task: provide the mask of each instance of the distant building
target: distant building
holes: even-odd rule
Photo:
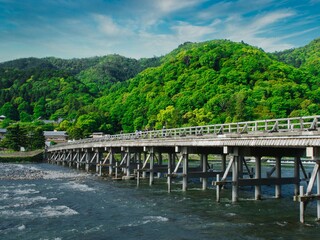
[[[4,138],[6,133],[7,133],[7,130],[5,129],[0,128],[0,141]]]
[[[6,116],[2,115],[0,115],[0,121],[2,121],[6,119]]]
[[[102,132],[93,132],[91,136],[90,134],[90,137],[95,138],[99,138],[104,136],[104,133]]]
[[[48,144],[48,143],[52,142],[57,143],[67,142],[68,138],[66,131],[44,131],[44,135],[47,146]]]
[[[52,120],[42,119],[42,117],[39,117],[38,120],[41,121],[46,124],[60,124],[63,120],[63,118],[59,118],[56,120]]]

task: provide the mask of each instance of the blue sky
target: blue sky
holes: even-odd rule
[[[158,56],[168,53],[185,41],[199,42],[216,39],[229,39],[233,41],[242,41],[261,48],[269,52],[304,46],[314,39],[320,37],[320,0],[176,0],[0,0],[0,62],[25,57],[42,57],[51,56],[63,58],[76,58],[106,55],[116,53],[128,57],[136,58]]]

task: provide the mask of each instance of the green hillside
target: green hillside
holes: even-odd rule
[[[127,132],[144,129],[198,125],[259,119],[320,114],[320,76],[318,71],[320,62],[319,57],[319,40],[315,40],[305,47],[272,54],[243,43],[237,43],[225,40],[214,40],[209,42],[183,44],[167,55],[160,58],[134,60],[116,55],[86,59],[61,60],[52,58],[40,59],[23,59],[0,64],[0,113],[10,117],[14,120],[30,121],[39,117],[55,119],[62,116],[65,120],[57,127],[61,130],[67,130],[70,136],[76,138],[84,137],[95,131],[102,131],[106,133]],[[298,64],[298,56],[304,59]]]
[[[311,43],[306,46],[294,49],[287,50],[282,52],[276,52],[275,55],[279,60],[291,65],[295,66],[295,67],[304,69],[316,76],[320,76],[320,38],[313,40]]]
[[[0,113],[13,120],[19,120],[24,122],[28,122],[39,118],[46,119],[56,119],[60,117],[68,119],[73,119],[77,117],[80,109],[92,103],[97,97],[102,96],[103,91],[109,87],[112,83],[124,81],[135,76],[137,73],[150,66],[159,65],[159,58],[137,60],[123,57],[118,55],[109,55],[104,57],[98,57],[82,59],[76,59],[66,60],[54,58],[46,58],[42,59],[32,58],[20,59],[0,64]]]
[[[164,57],[162,65],[156,68],[146,70],[124,84],[113,89],[106,95],[96,100],[94,104],[101,112],[108,116],[108,120],[117,132],[122,128],[126,131],[132,131],[136,129],[184,126],[185,125],[200,125],[210,123],[219,123],[235,121],[319,114],[319,78],[313,75],[304,69],[299,69],[278,61],[271,55],[249,45],[222,40],[216,40],[202,43],[189,43],[181,46],[170,54]]]

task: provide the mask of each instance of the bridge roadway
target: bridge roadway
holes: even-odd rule
[[[301,117],[265,120],[203,126],[147,131],[124,134],[108,135],[98,138],[84,139],[56,145],[46,148],[46,157],[49,162],[77,167],[77,169],[84,167],[88,172],[92,167],[100,174],[105,174],[118,179],[136,179],[138,185],[141,178],[149,178],[149,185],[153,184],[156,176],[167,176],[168,190],[171,191],[171,182],[173,177],[182,177],[182,190],[187,191],[188,181],[192,178],[200,178],[203,190],[208,188],[208,179],[214,179],[213,184],[216,190],[217,201],[220,201],[220,187],[227,184],[232,184],[232,201],[238,202],[239,186],[255,186],[255,200],[261,199],[262,195],[261,190],[261,185],[275,185],[275,198],[281,197],[281,186],[285,184],[294,184],[294,200],[300,201],[300,221],[304,223],[304,211],[307,202],[317,200],[317,219],[320,220],[320,116]],[[285,178],[281,176],[281,162],[292,159],[294,165],[293,176]],[[263,158],[274,159],[275,165],[266,177],[262,177],[261,166]],[[301,158],[315,164],[311,177],[306,173]],[[306,192],[299,185],[302,180],[308,181]],[[254,163],[254,169],[249,169],[248,160]],[[312,193],[313,185],[317,185],[317,193]],[[211,155],[211,160],[207,159]]]

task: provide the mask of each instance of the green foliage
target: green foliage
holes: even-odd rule
[[[37,59],[31,58],[18,60],[0,64],[0,113],[8,116],[12,120],[27,122],[38,119],[64,119],[57,128],[67,131],[70,138],[77,139],[87,137],[94,131],[102,131],[110,134],[122,131],[129,132],[145,129],[156,129],[176,127],[283,117],[320,114],[320,46],[318,38],[305,47],[270,54],[243,43],[237,43],[225,40],[217,40],[200,43],[184,43],[164,57],[137,60],[115,55],[85,59],[62,60],[53,58]]]
[[[45,139],[43,133],[44,130],[46,130],[44,126],[37,126],[34,124],[13,124],[7,127],[7,133],[4,138],[1,142],[2,147],[4,147],[17,151],[19,151],[21,147],[23,147],[27,150],[29,151],[44,148]]]

